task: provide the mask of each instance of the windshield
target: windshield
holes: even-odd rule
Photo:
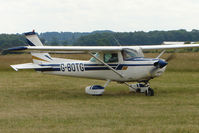
[[[130,49],[125,49],[123,50],[122,51],[122,55],[124,60],[127,60],[135,57],[139,57],[137,51]]]

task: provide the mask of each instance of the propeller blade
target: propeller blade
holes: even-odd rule
[[[170,55],[167,57],[168,58],[164,60],[167,62],[168,62],[175,58],[176,56],[174,53]]]

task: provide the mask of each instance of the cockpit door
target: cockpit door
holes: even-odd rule
[[[118,63],[119,59],[118,58],[118,53],[117,52],[115,53],[104,53],[104,57],[103,55],[104,59],[104,62],[107,63]]]

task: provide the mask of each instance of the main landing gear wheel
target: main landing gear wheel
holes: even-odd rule
[[[145,95],[148,96],[154,96],[154,90],[151,88],[147,88],[149,89],[145,91]]]

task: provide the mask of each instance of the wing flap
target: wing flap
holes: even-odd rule
[[[41,66],[37,64],[29,63],[25,63],[27,64],[23,64],[11,65],[11,67],[16,71],[17,71],[21,69],[35,69],[48,68],[52,68],[52,66]]]

